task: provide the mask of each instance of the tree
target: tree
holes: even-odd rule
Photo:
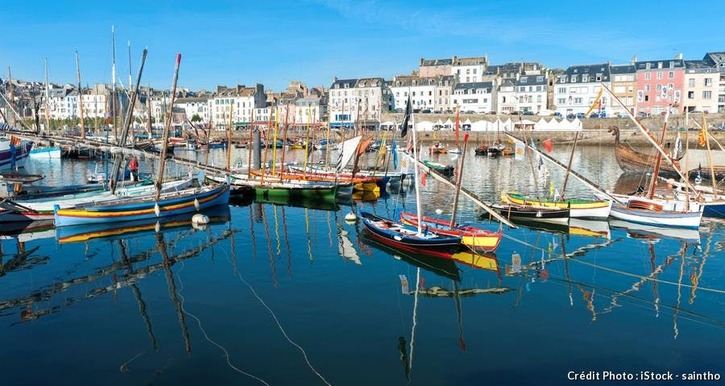
[[[191,122],[202,122],[202,119],[199,114],[194,114],[191,118]]]

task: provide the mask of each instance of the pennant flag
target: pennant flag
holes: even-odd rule
[[[553,150],[553,146],[552,139],[547,139],[543,141],[543,143],[544,147],[547,152],[552,152]]]
[[[406,108],[402,125],[401,130],[401,138],[406,136],[412,108],[411,103],[410,94],[407,101]]]
[[[421,186],[425,187],[426,185],[427,178],[427,174],[423,171],[424,172],[421,172],[420,180]]]
[[[15,147],[19,145],[21,142],[20,138],[17,137],[13,135],[11,135],[10,138],[10,145]]]
[[[406,275],[402,274],[400,274],[399,277],[401,283],[401,287],[402,293],[407,295],[410,294],[409,283]]]

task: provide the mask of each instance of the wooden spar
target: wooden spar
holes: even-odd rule
[[[465,163],[465,158],[468,140],[469,136],[467,132],[464,137],[463,151],[461,159],[461,165],[458,171],[458,177],[456,183],[456,192],[453,205],[453,210],[450,223],[450,228],[454,228],[456,223],[455,219],[456,219],[458,203],[461,189],[462,185],[463,173],[463,166]]]
[[[79,123],[81,134],[81,139],[85,139],[86,136],[84,122],[83,98],[83,92],[82,88],[80,66],[78,50],[75,54],[77,74],[78,87],[79,99],[79,111],[80,125]]]
[[[136,89],[134,91],[131,95],[131,99],[129,107],[129,112],[127,115],[119,144],[121,147],[125,147],[128,134],[133,116],[132,112],[138,95],[140,82],[148,50],[144,49],[142,53],[142,57],[139,69]],[[115,193],[117,182],[123,156],[120,156],[115,159],[111,177],[111,188],[113,193]]]
[[[702,117],[703,121],[702,129],[705,133],[706,144],[707,148],[708,162],[710,166],[711,177],[711,181],[713,192],[715,196],[714,198],[717,199],[716,181],[713,162],[711,149],[709,140],[707,135],[708,133],[708,128],[705,113]]]
[[[272,150],[272,160],[273,158],[271,174],[274,175],[276,172],[277,147],[276,146],[278,138],[278,129],[279,123],[278,114],[275,114],[274,123],[272,127],[273,133],[273,140],[274,146]],[[286,147],[286,143],[282,145]],[[277,107],[275,105],[275,110]],[[271,118],[270,121],[271,123]]]
[[[574,152],[576,148],[576,145],[578,140],[578,136],[579,132],[575,132],[575,134],[573,146],[570,155],[563,184],[562,183],[561,199],[563,200],[565,195],[566,187],[568,182],[568,178],[571,170],[571,166],[573,161]]]
[[[116,80],[116,58],[115,35],[115,26],[112,26],[112,82],[111,109],[114,137],[118,142],[117,108]]]
[[[160,162],[158,175],[155,184],[157,189],[155,199],[159,200],[160,196],[165,166],[165,161],[168,145],[169,135],[171,128],[173,112],[173,107],[175,100],[178,75],[181,57],[181,53],[177,53],[173,79],[170,100],[170,104],[167,118],[162,140],[162,146],[160,156]]]
[[[614,201],[621,203],[621,200],[613,196],[609,193],[604,190],[593,182],[589,180],[585,177],[570,169],[569,173],[587,186],[591,189],[604,195],[605,195]],[[541,152],[537,149],[529,147],[530,148],[555,165],[566,171],[567,167],[557,160],[546,154]],[[521,141],[521,140],[512,135],[506,132],[505,135],[512,139],[517,141]]]
[[[227,142],[226,161],[226,165],[227,171],[231,173],[231,150],[232,146],[231,141],[232,136],[231,134],[233,118],[233,108],[234,104],[233,103],[230,105],[230,109],[229,124],[227,130]]]
[[[658,176],[662,158],[662,154],[658,153],[656,157],[649,188],[648,189],[647,197],[650,199],[654,198],[654,194]],[[662,132],[659,144],[663,144],[665,138],[668,120],[670,112],[670,107],[668,104],[665,114],[665,119],[664,119]]]
[[[690,190],[695,191],[697,195],[699,195],[687,178],[675,163],[673,159],[659,146],[650,131],[641,124],[632,114],[620,99],[607,87],[602,82],[601,87],[609,93],[611,98],[619,104],[624,110],[632,122],[638,127],[645,137],[667,161],[673,168],[688,187]]]
[[[289,106],[289,101],[287,101],[286,109],[285,113],[284,130],[283,139],[283,143],[286,147],[288,138],[288,128]],[[285,153],[286,155],[285,147],[283,147],[281,156],[280,175],[280,181],[284,180],[283,179],[285,164]]]
[[[48,61],[46,57],[45,62],[45,100],[46,98],[45,107],[45,112],[46,132],[50,132],[51,128],[50,121],[50,102],[49,79]]]
[[[501,222],[508,226],[512,228],[519,228],[515,224],[511,223],[508,219],[497,212],[483,202],[480,198],[476,197],[473,193],[462,187],[461,188],[461,193],[467,197],[476,204],[488,212],[492,216]],[[415,164],[418,165],[419,164],[425,171],[430,172],[429,174],[430,176],[454,189],[457,187],[446,178],[434,172],[431,172],[427,166],[421,162],[414,160]],[[411,157],[407,153],[406,156]]]
[[[254,143],[253,139],[254,128],[254,124],[250,125],[250,138],[248,142],[248,159],[247,164],[248,162],[247,173],[247,178],[251,178],[252,162],[252,150]],[[254,119],[253,115],[254,109],[252,109],[252,115],[250,119],[253,124]],[[207,150],[207,155],[208,153],[208,148]]]

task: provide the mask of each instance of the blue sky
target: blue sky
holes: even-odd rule
[[[550,68],[599,62],[626,63],[635,55],[641,60],[657,60],[683,53],[686,59],[701,59],[707,51],[725,51],[725,33],[717,19],[725,14],[725,0],[704,0],[691,3],[677,1],[626,1],[592,2],[570,1],[545,2],[528,0],[508,1],[489,0],[433,1],[372,0],[176,1],[163,0],[87,1],[58,1],[50,2],[4,1],[0,11],[0,78],[7,78],[9,66],[14,78],[43,81],[45,77],[44,60],[48,59],[50,80],[56,83],[76,83],[75,52],[79,52],[83,84],[110,83],[112,68],[111,27],[115,26],[117,76],[127,85],[129,70],[128,41],[131,45],[134,80],[142,51],[145,46],[149,51],[142,83],[157,88],[170,89],[176,52],[182,53],[178,85],[192,89],[213,89],[218,85],[227,85],[263,83],[267,89],[281,91],[292,80],[301,80],[309,86],[330,86],[334,77],[349,78],[381,76],[387,79],[416,69],[420,59],[481,56],[487,54],[492,65],[513,61],[537,61]]]

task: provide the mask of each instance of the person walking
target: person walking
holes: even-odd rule
[[[130,174],[131,181],[135,181],[134,182],[139,180],[138,175],[138,166],[139,168],[138,161],[136,157],[137,156],[133,156],[129,162],[129,166]]]

